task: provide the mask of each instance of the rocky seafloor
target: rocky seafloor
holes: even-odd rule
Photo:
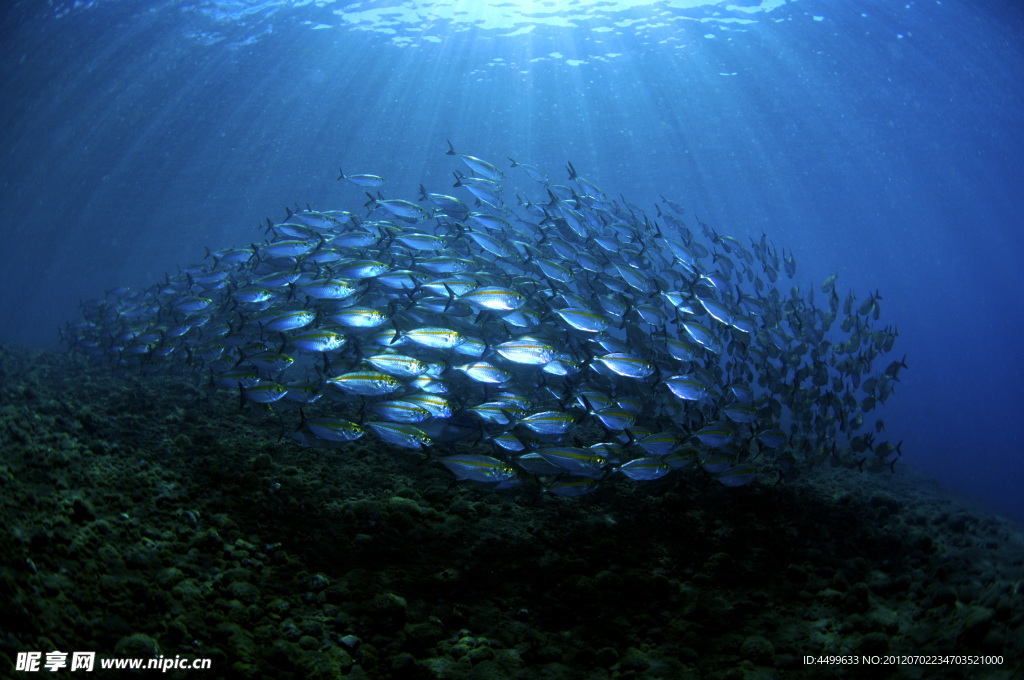
[[[904,467],[891,476],[824,469],[776,486],[767,480],[733,490],[683,472],[647,485],[620,478],[589,497],[566,499],[519,490],[494,492],[461,482],[422,454],[390,449],[371,435],[337,450],[303,448],[287,436],[299,416],[240,407],[237,395],[211,392],[192,377],[124,375],[59,354],[0,348],[0,555],[0,677],[33,677],[14,668],[18,651],[95,651],[99,657],[208,657],[210,670],[164,672],[175,678],[604,678],[1024,678],[1024,528],[985,512]],[[1002,657],[1002,664],[920,663],[926,656]],[[807,657],[844,657],[846,664],[806,664]],[[894,665],[852,664],[874,656]]]

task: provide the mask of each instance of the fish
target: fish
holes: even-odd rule
[[[507,341],[494,347],[495,351],[502,357],[515,364],[538,365],[544,365],[549,363],[557,357],[557,353],[554,347],[537,338],[525,336],[516,339]]]
[[[733,325],[736,315],[729,307],[713,299],[697,295],[697,300],[712,318],[721,323],[728,326]]]
[[[536,453],[552,465],[562,470],[575,474],[594,478],[598,478],[604,475],[604,469],[608,464],[608,459],[587,449],[576,447],[546,447],[538,449]]]
[[[734,430],[730,425],[722,423],[712,423],[693,432],[693,436],[702,443],[713,448],[720,448],[724,446],[732,440],[735,434]]]
[[[686,332],[691,339],[702,347],[715,354],[721,354],[722,350],[721,342],[713,332],[703,325],[696,321],[684,321],[682,324]]]
[[[606,429],[612,431],[624,431],[632,428],[636,421],[636,414],[628,410],[615,406],[591,412],[591,415]]]
[[[339,175],[337,181],[344,179],[357,186],[364,187],[379,187],[386,183],[386,180],[381,176],[370,174],[360,174],[346,175],[339,167]]]
[[[573,498],[592,493],[598,490],[600,484],[598,480],[586,477],[574,476],[562,479],[556,479],[544,487],[545,492],[557,496]]]
[[[756,421],[757,415],[756,410],[751,404],[737,403],[733,403],[721,407],[719,411],[730,420],[736,423],[752,423]]]
[[[338,442],[348,442],[356,440],[363,436],[364,432],[360,426],[344,419],[326,416],[304,420],[305,427],[316,436],[327,441]]]
[[[575,423],[577,419],[574,415],[568,413],[557,411],[543,411],[525,416],[519,420],[519,424],[538,434],[563,434],[569,430]]]
[[[288,337],[286,343],[300,350],[324,354],[337,351],[344,347],[348,339],[342,334],[328,328],[322,327],[301,334]]]
[[[524,305],[527,299],[522,293],[505,287],[497,286],[485,286],[473,290],[455,298],[459,301],[467,304],[479,310],[506,311],[506,312],[518,310]]]
[[[675,396],[684,401],[701,401],[708,393],[709,389],[708,385],[698,378],[692,376],[676,375],[665,379],[664,383]]]
[[[519,473],[513,466],[506,462],[490,456],[469,454],[439,457],[435,460],[450,470],[455,476],[457,480],[470,480],[485,483],[495,483],[504,488],[510,488],[519,482]]]
[[[368,407],[375,412],[377,416],[391,423],[418,423],[432,417],[431,411],[416,403],[403,400],[377,401]]]
[[[365,361],[379,371],[398,378],[414,378],[424,374],[430,369],[430,364],[418,358],[395,353],[390,354],[378,354],[364,358]]]
[[[440,395],[425,392],[421,393],[407,394],[402,396],[402,401],[411,404],[418,406],[425,410],[433,417],[439,419],[444,419],[451,418],[453,414],[451,402]]]
[[[482,249],[500,258],[510,259],[514,257],[513,251],[500,239],[493,235],[484,232],[470,231],[466,231],[466,235],[478,245]]]
[[[375,197],[367,192],[370,201],[366,204],[371,207],[371,212],[380,208],[392,216],[416,222],[423,221],[430,218],[430,212],[422,207],[410,201],[402,199],[385,199],[379,195]]]
[[[402,337],[421,347],[435,349],[452,349],[466,342],[466,338],[457,331],[443,327],[428,327],[413,329],[404,333]]]
[[[671,454],[677,450],[682,444],[682,440],[679,435],[669,432],[656,432],[644,436],[638,439],[635,444],[640,447],[647,453],[653,456],[666,456]]]
[[[376,278],[388,271],[390,268],[388,264],[374,260],[347,260],[337,266],[333,270],[334,275],[340,277],[358,280]]]
[[[463,372],[471,379],[476,382],[500,385],[509,382],[513,377],[511,373],[488,362],[480,361],[453,367]]]
[[[505,175],[499,168],[492,164],[476,157],[465,154],[457,153],[449,139],[448,142],[449,148],[446,154],[458,156],[466,165],[469,169],[487,179],[497,181],[505,179]]]
[[[270,315],[268,319],[258,321],[263,329],[268,331],[281,332],[295,330],[306,327],[314,322],[317,314],[313,311],[305,309],[300,309],[283,312],[276,312]]]
[[[715,475],[715,478],[722,484],[728,487],[736,487],[745,486],[756,480],[757,476],[757,467],[750,463],[738,463]]]
[[[629,378],[642,379],[652,375],[655,371],[654,365],[642,359],[623,352],[616,352],[594,357],[615,374]]]
[[[544,184],[548,183],[548,177],[546,173],[532,165],[529,164],[516,162],[513,158],[508,157],[512,168],[520,167],[532,180]]]
[[[552,311],[566,324],[570,327],[588,333],[601,333],[610,327],[610,321],[602,315],[594,312],[588,309],[569,307],[571,308],[557,309]]]
[[[343,279],[327,279],[325,280],[317,280],[305,285],[299,286],[299,290],[312,299],[344,300],[354,295],[359,288],[350,281]]]
[[[424,185],[420,184],[420,201],[427,201],[431,203],[433,207],[435,216],[442,217],[447,217],[459,221],[463,221],[469,215],[470,211],[469,207],[463,202],[457,198],[449,195],[429,192],[425,189]]]
[[[663,477],[672,471],[671,466],[666,463],[661,459],[652,457],[646,458],[637,458],[622,464],[613,470],[622,474],[635,481],[649,481],[659,479]]]
[[[283,398],[287,392],[287,388],[281,385],[267,381],[260,381],[255,384],[244,386],[240,384],[239,389],[243,399],[259,404],[269,404],[277,401]]]
[[[364,426],[372,430],[385,442],[402,448],[417,449],[432,445],[432,441],[422,429],[406,423],[378,422],[365,422]]]
[[[379,326],[387,322],[390,318],[387,311],[368,307],[350,307],[337,310],[325,312],[325,316],[331,321],[345,327],[360,328],[371,328]]]
[[[316,249],[323,244],[323,240],[318,243],[306,240],[293,239],[260,244],[253,244],[253,250],[258,260],[269,260],[289,258],[296,258],[310,254]]]
[[[365,370],[347,372],[327,380],[326,384],[350,394],[364,396],[379,396],[389,394],[397,390],[402,389],[403,385],[399,380],[387,374],[375,371]]]
[[[267,373],[275,373],[282,372],[294,363],[294,358],[288,355],[284,354],[266,352],[244,358],[246,362],[252,365],[258,370]]]
[[[496,208],[503,205],[501,197],[501,187],[496,181],[484,178],[467,177],[457,172],[455,173],[456,181],[453,187],[461,187],[465,188],[481,203]]]
[[[415,198],[367,194],[368,202],[286,212],[238,247],[206,252],[206,257],[146,287],[111,285],[102,297],[84,301],[76,317],[61,328],[61,341],[84,359],[139,376],[194,374],[206,391],[232,393],[242,408],[280,418],[304,446],[341,448],[368,437],[384,450],[420,450],[463,482],[479,483],[481,492],[540,489],[550,498],[587,496],[601,488],[638,483],[655,493],[674,479],[711,478],[731,489],[826,463],[854,472],[890,470],[902,455],[900,444],[874,441],[884,428],[883,414],[909,364],[893,352],[900,342],[896,322],[883,316],[881,292],[839,294],[835,273],[814,286],[798,285],[795,251],[777,248],[766,233],[745,243],[695,216],[669,197],[648,208],[604,191],[567,163],[568,180],[560,183],[538,167],[510,159],[512,171],[456,150],[450,140],[432,178],[453,172],[461,199],[423,181]],[[386,184],[381,174],[345,175],[337,178],[371,191]]]

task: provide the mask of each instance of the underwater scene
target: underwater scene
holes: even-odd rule
[[[1024,505],[1021,217],[1024,212],[1024,9],[1011,2],[880,2],[654,0],[52,1],[16,3],[2,13],[4,266],[0,272],[0,477],[3,487],[0,677],[424,678],[1017,678],[1024,674]]]

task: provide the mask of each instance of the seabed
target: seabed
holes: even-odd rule
[[[0,348],[0,486],[2,559],[0,563],[0,675],[33,676],[13,671],[18,651],[95,651],[99,657],[209,658],[210,671],[167,671],[168,678],[500,678],[666,678],[1024,678],[1024,532],[1020,525],[988,513],[935,482],[899,465],[894,475],[822,469],[782,483],[762,479],[742,489],[729,489],[694,472],[640,485],[623,477],[582,499],[558,498],[529,487],[496,492],[462,481],[422,453],[388,447],[370,436],[339,448],[304,448],[289,437],[299,423],[298,411],[239,409],[239,395],[214,391],[191,375],[127,376],[64,354]],[[1002,664],[919,663],[907,656],[1002,657]],[[866,665],[869,656],[894,665]]]

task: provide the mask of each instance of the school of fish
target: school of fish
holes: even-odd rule
[[[233,391],[243,406],[278,414],[300,444],[339,448],[368,434],[398,449],[420,450],[456,477],[498,490],[528,484],[556,496],[581,496],[608,485],[652,482],[671,474],[689,474],[738,488],[759,479],[771,484],[813,465],[828,464],[856,470],[893,470],[901,445],[877,440],[885,423],[869,414],[892,394],[906,359],[884,363],[899,333],[879,322],[881,295],[840,297],[833,275],[820,286],[826,304],[816,307],[813,291],[783,290],[780,274],[795,277],[795,257],[777,251],[765,235],[745,244],[688,215],[678,203],[663,197],[651,212],[605,193],[569,165],[566,184],[558,184],[536,167],[512,160],[508,170],[455,150],[449,141],[458,196],[422,191],[417,202],[383,197],[384,177],[340,172],[338,179],[359,187],[370,198],[358,212],[297,210],[278,223],[267,220],[266,239],[246,247],[222,250],[144,290],[120,288],[82,304],[83,318],[62,328],[62,340],[74,351],[132,372],[192,371],[213,389]],[[506,171],[527,185],[513,191]]]

